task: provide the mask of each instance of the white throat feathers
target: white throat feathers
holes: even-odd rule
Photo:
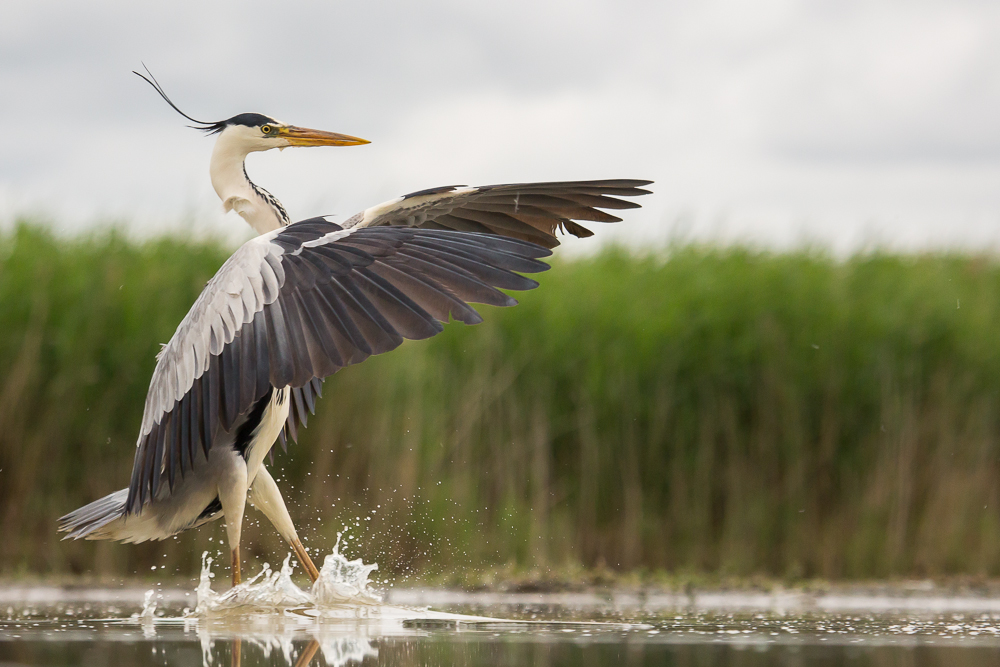
[[[245,158],[251,152],[265,150],[275,147],[274,143],[263,141],[256,129],[240,125],[229,125],[218,135],[213,151],[210,166],[210,174],[213,187],[223,203],[224,210],[236,212],[260,235],[290,224],[288,214],[278,200],[268,192],[251,182],[245,171]]]

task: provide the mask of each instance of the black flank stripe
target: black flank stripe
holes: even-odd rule
[[[253,438],[253,431],[260,425],[264,413],[271,400],[273,389],[268,391],[265,395],[254,404],[252,409],[245,420],[238,429],[234,441],[233,448],[245,459],[248,455],[248,448],[252,442]]]

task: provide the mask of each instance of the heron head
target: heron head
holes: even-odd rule
[[[193,126],[210,134],[218,134],[226,139],[225,143],[246,153],[293,146],[305,147],[318,146],[348,146],[368,144],[367,140],[347,135],[299,127],[281,122],[271,117],[257,113],[242,113],[223,121],[209,122],[196,120],[179,109],[166,94],[147,68],[148,77],[138,72],[133,72],[150,84],[173,109],[197,125]]]
[[[207,132],[225,135],[227,140],[242,144],[246,152],[262,151],[274,148],[325,146],[350,146],[368,144],[367,140],[347,135],[305,128],[287,124],[265,115],[257,113],[244,113],[204,128]]]

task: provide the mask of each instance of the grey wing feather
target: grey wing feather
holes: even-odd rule
[[[538,284],[520,275],[549,268],[537,259],[551,252],[531,243],[484,234],[391,227],[345,229],[321,219],[311,218],[248,241],[218,270],[160,354],[147,397],[125,511],[137,513],[148,500],[170,492],[185,473],[203,462],[220,429],[229,431],[271,387],[292,389],[288,434],[295,439],[299,426],[304,426],[320,392],[319,379],[371,355],[393,349],[404,340],[434,336],[449,318],[468,323],[482,321],[468,301],[512,306],[516,302],[498,289],[529,290]]]
[[[557,230],[580,237],[592,236],[592,231],[575,221],[617,222],[621,219],[600,209],[621,209],[638,208],[638,204],[621,198],[650,194],[643,187],[652,183],[646,180],[619,179],[612,180],[509,184],[474,187],[448,186],[419,191],[370,208],[345,221],[345,228],[388,226],[415,227],[429,229],[446,229],[496,234],[528,241],[550,248],[558,245]]]

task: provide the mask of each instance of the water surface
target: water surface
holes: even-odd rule
[[[0,665],[112,665],[116,667],[155,665],[534,665],[675,665],[682,666],[831,665],[948,665],[971,666],[1000,664],[1000,601],[990,598],[851,596],[810,599],[794,594],[695,594],[691,595],[613,594],[482,594],[429,590],[374,591],[366,581],[371,566],[337,557],[328,559],[318,586],[305,590],[292,583],[290,568],[267,570],[232,592],[213,591],[208,562],[197,590],[0,588]]]

